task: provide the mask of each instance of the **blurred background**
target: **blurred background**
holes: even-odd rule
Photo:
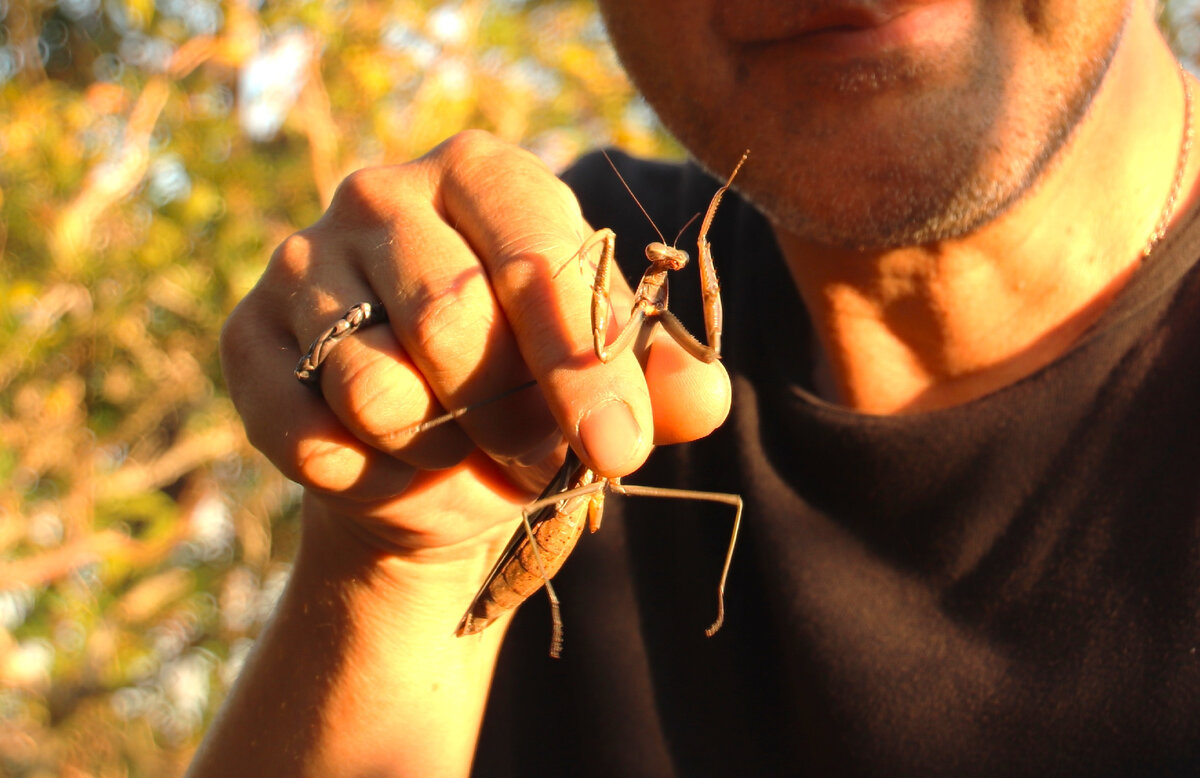
[[[616,144],[641,155],[680,156],[619,70],[593,6],[584,0],[306,2],[302,0],[0,0],[0,776],[179,776],[282,589],[297,540],[297,491],[249,447],[222,384],[216,348],[222,320],[254,282],[275,245],[319,216],[342,177],[358,167],[409,160],[461,128],[482,127],[534,151],[557,170],[591,147]],[[1164,30],[1190,64],[1200,46],[1196,0],[1158,4]]]

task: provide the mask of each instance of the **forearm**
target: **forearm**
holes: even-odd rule
[[[474,637],[454,637],[455,623],[488,568],[486,558],[432,564],[383,557],[318,509],[306,511],[304,538],[293,576],[274,616],[191,767],[194,776],[351,775],[464,775],[469,769],[491,675],[505,624],[497,625]]]

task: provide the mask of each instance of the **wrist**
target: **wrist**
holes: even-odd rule
[[[490,542],[480,543],[477,551],[452,554],[436,563],[419,553],[412,556],[389,553],[354,529],[352,521],[321,508],[316,500],[307,499],[303,510],[304,536],[287,589],[194,765],[194,775],[325,775],[337,770],[367,774],[460,775],[468,772],[493,670],[506,623],[497,624],[479,635],[457,638],[453,630],[487,570]]]
[[[511,534],[511,528],[499,525],[485,537],[447,547],[410,549],[396,546],[358,520],[338,514],[317,499],[306,497],[303,513],[303,535],[293,575],[293,586],[314,587],[311,593],[333,594],[344,607],[351,609],[362,630],[399,628],[409,633],[417,624],[450,624],[443,632],[450,634]]]

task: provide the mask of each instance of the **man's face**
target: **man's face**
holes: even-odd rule
[[[738,185],[782,228],[817,243],[849,248],[876,249],[920,244],[962,235],[993,218],[1029,188],[1069,136],[1103,78],[1124,28],[1132,0],[599,0],[613,41],[632,78],[669,128],[713,173],[724,177],[745,147],[753,152]]]

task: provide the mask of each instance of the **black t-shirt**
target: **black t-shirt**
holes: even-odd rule
[[[684,501],[611,498],[601,532],[584,538],[555,581],[562,602],[566,642],[561,660],[548,659],[549,617],[544,595],[537,594],[518,612],[499,661],[474,768],[477,775],[1095,776],[1200,774],[1200,280],[1192,265],[1200,253],[1200,221],[1190,214],[1156,250],[1098,322],[1062,357],[1034,374],[983,398],[948,410],[899,416],[868,416],[824,403],[809,390],[811,332],[805,312],[764,219],[732,194],[723,202],[711,235],[726,308],[724,361],[734,385],[732,416],[714,435],[693,444],[662,448],[627,482],[741,493],[745,499],[744,524],[728,584],[726,626],[712,639],[703,635],[715,612],[715,588],[730,527],[730,508]],[[644,267],[642,248],[656,236],[601,157],[593,154],[566,174],[592,224],[614,228],[624,272],[635,282]],[[668,237],[705,206],[718,183],[693,166],[646,163],[617,155],[623,174]],[[694,265],[673,282],[671,306],[695,332],[703,332]]]

